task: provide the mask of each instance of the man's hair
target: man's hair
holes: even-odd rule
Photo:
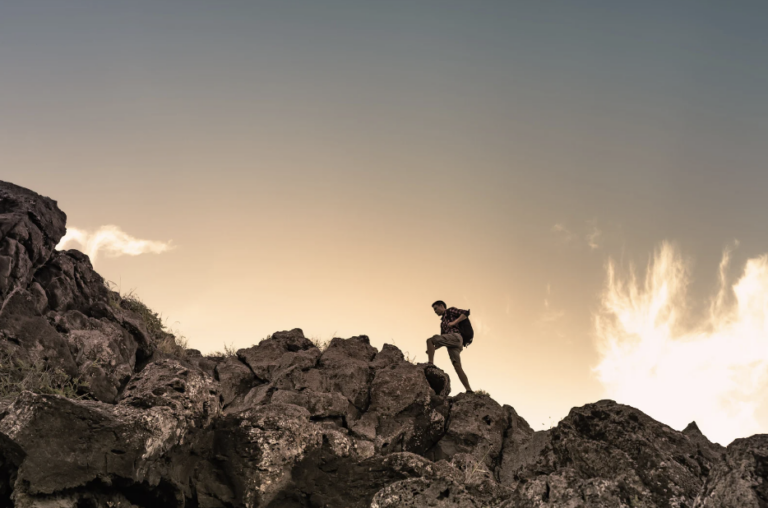
[[[447,308],[447,306],[445,302],[441,300],[437,300],[439,301],[435,301],[432,305],[432,307],[437,306],[435,305],[440,305],[444,307],[445,308]]]

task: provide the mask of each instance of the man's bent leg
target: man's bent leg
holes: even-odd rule
[[[428,362],[429,364],[433,364],[435,352],[435,346],[433,342],[432,343],[432,338],[426,340],[427,348]]]
[[[468,393],[473,393],[471,388],[467,377],[462,367],[460,360],[453,362],[453,365],[460,380]]]

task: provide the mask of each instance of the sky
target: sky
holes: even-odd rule
[[[252,345],[273,332],[298,327],[317,340],[366,334],[376,347],[393,342],[416,361],[426,361],[425,340],[440,329],[430,304],[439,299],[470,312],[477,338],[461,357],[471,385],[514,407],[537,431],[555,425],[572,408],[607,397],[634,406],[678,430],[694,419],[708,438],[723,443],[768,429],[768,244],[766,232],[768,173],[768,5],[763,1],[485,1],[183,1],[118,3],[33,0],[0,4],[0,178],[52,197],[68,215],[67,246],[89,252],[97,271],[124,293],[134,291],[192,346],[204,352]],[[462,390],[444,350],[438,351],[435,362],[452,376],[453,394]]]

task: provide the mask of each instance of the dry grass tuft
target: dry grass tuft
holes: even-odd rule
[[[162,316],[149,308],[132,290],[125,294],[121,294],[114,283],[107,281],[109,304],[116,309],[123,309],[133,312],[141,318],[147,331],[157,346],[157,350],[161,353],[179,358],[185,358],[188,346],[188,340],[177,330],[173,330],[167,325]]]
[[[209,352],[204,356],[209,357],[231,357],[236,356],[237,352],[237,348],[232,344],[227,345],[226,342],[223,346],[223,350],[218,350]]]
[[[33,361],[24,359],[15,354],[1,349],[0,354],[0,398],[8,398],[17,396],[24,390],[39,394],[52,394],[74,399],[82,399],[87,397],[88,383],[79,377],[72,377],[62,370],[48,366],[42,361]]]

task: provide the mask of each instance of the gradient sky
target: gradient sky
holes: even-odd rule
[[[602,360],[595,324],[606,291],[608,259],[625,271],[634,262],[641,273],[663,241],[671,242],[690,272],[684,326],[695,331],[718,287],[718,268],[724,248],[733,248],[727,278],[735,284],[748,261],[768,252],[768,2],[756,1],[451,1],[89,2],[0,2],[0,177],[54,198],[68,215],[68,226],[92,232],[111,224],[135,238],[172,243],[169,252],[116,257],[101,253],[94,265],[105,278],[138,295],[201,351],[249,346],[274,331],[299,327],[311,338],[367,334],[376,347],[390,341],[425,362],[424,342],[440,325],[429,304],[437,299],[471,310],[477,337],[461,358],[473,386],[514,407],[536,430],[554,425],[572,407],[615,394],[593,371]],[[705,421],[709,416],[639,408],[677,428],[696,418],[705,433],[727,443],[741,430]],[[461,388],[443,350],[435,361],[451,374],[455,393]],[[755,415],[761,432],[768,432],[768,406]],[[764,305],[765,326],[758,334],[768,351],[768,303]],[[768,390],[768,362],[757,373]]]

